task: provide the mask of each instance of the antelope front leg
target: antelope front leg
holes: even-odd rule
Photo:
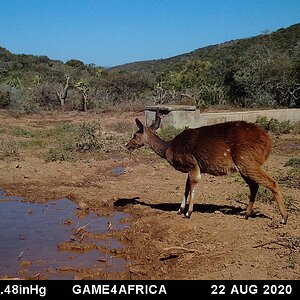
[[[190,172],[189,175],[190,188],[189,197],[189,205],[187,213],[184,215],[189,219],[193,211],[193,203],[195,192],[195,188],[201,177],[200,171],[198,167],[197,168]]]
[[[185,190],[184,195],[183,193],[181,205],[178,211],[178,214],[182,214],[185,210],[187,205],[189,202],[188,203],[188,198],[190,191],[190,185],[189,176],[188,176],[186,181]]]

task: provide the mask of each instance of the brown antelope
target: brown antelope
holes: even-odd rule
[[[272,145],[272,141],[267,132],[254,124],[243,121],[234,121],[191,129],[186,129],[170,141],[164,141],[155,133],[160,125],[161,117],[156,113],[156,118],[153,124],[146,128],[139,119],[135,119],[138,130],[133,136],[126,146],[129,151],[142,147],[144,144],[148,144],[152,150],[162,158],[165,158],[175,169],[188,174],[181,205],[178,211],[179,215],[187,209],[185,216],[190,218],[193,210],[193,204],[195,188],[201,177],[201,173],[206,173],[217,176],[229,174],[238,171],[249,186],[250,192],[249,203],[246,210],[245,217],[247,220],[252,213],[254,201],[260,184],[261,185],[271,190],[277,202],[282,218],[281,222],[285,224],[288,217],[281,193],[277,182],[273,179],[261,168],[271,152]]]

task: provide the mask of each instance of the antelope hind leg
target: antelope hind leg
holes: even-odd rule
[[[187,177],[185,188],[185,191],[182,197],[182,201],[179,209],[177,213],[180,214],[182,214],[187,208],[188,203],[189,205],[188,198],[189,200],[190,184],[189,177]]]

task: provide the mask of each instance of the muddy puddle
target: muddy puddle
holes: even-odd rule
[[[114,176],[119,176],[123,174],[124,174],[125,170],[125,168],[121,166],[116,166],[118,167],[114,167],[112,170],[113,177]]]
[[[115,239],[104,235],[111,230],[121,230],[128,226],[129,215],[120,212],[108,217],[101,217],[92,212],[83,214],[75,203],[67,199],[46,202],[42,204],[23,202],[21,197],[7,196],[0,189],[0,278],[8,277],[52,279],[74,279],[79,270],[94,269],[100,272],[118,272],[126,270],[127,261],[113,254],[126,245]]]

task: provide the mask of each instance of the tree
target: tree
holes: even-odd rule
[[[66,84],[63,86],[62,86],[60,90],[56,92],[57,97],[60,102],[60,105],[63,110],[65,103],[65,101],[68,95],[68,91],[70,87],[69,83],[70,77],[69,75],[65,75],[66,80]]]
[[[84,65],[85,66],[83,62],[79,60],[73,59],[72,59],[68,61],[67,60],[66,65],[76,68],[83,69],[84,69]]]
[[[89,87],[87,83],[82,81],[80,81],[76,83],[75,86],[76,87],[81,91],[82,99],[82,111],[86,112],[87,110],[88,101],[88,97]]]
[[[157,84],[156,88],[154,90],[154,97],[155,95],[154,105],[160,104],[164,104],[166,96],[167,96],[167,92],[163,87],[163,82],[161,79]]]

